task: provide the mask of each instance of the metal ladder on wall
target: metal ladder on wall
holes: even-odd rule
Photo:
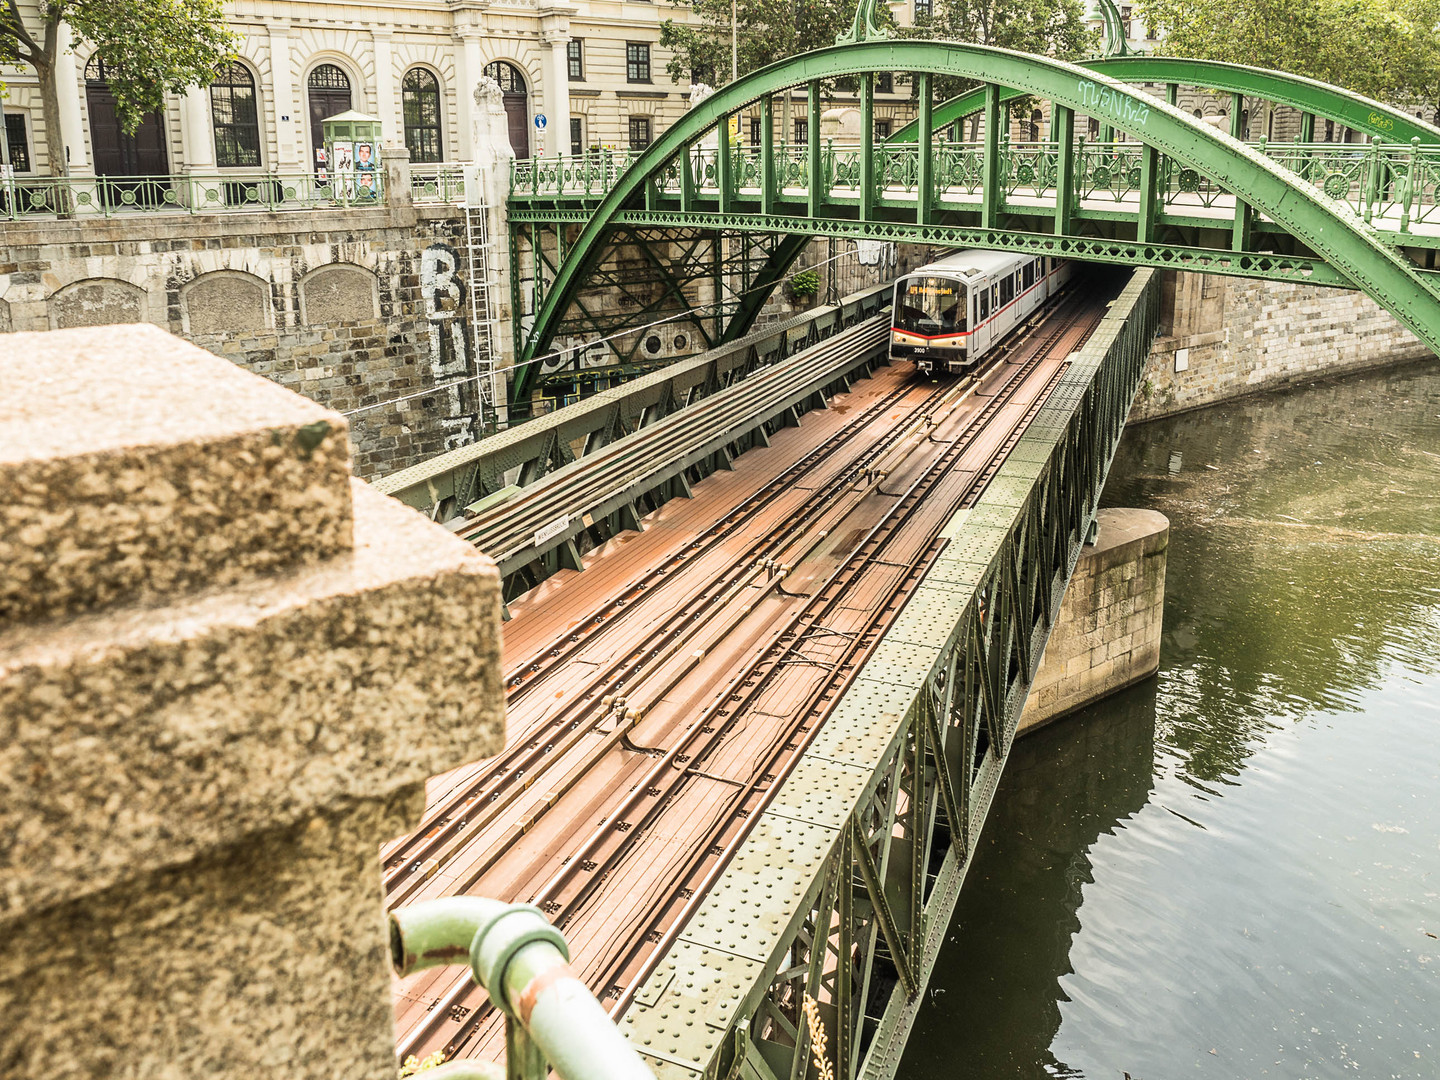
[[[467,199],[465,206],[466,237],[472,345],[479,397],[482,428],[498,421],[504,383],[496,371],[496,358],[498,354],[498,327],[491,295],[491,245],[488,223],[488,207],[482,203],[475,203]]]

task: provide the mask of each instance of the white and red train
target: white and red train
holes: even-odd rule
[[[981,250],[961,250],[898,279],[894,287],[890,358],[913,362],[921,372],[962,372],[970,369],[1015,328],[1063,287],[1072,271],[1069,263],[1060,259]]]

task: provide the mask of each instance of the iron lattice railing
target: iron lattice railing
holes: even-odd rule
[[[1249,145],[1380,229],[1405,234],[1440,221],[1440,146],[1413,144],[1271,142],[1262,138]],[[602,197],[637,157],[640,151],[601,151],[515,161],[511,171],[512,205]],[[1135,143],[1076,138],[1073,154],[1075,194],[1086,207],[1135,211],[1140,199],[1143,145]],[[1006,200],[1055,201],[1059,151],[1056,141],[1005,141],[1000,153],[1000,176]],[[932,196],[939,205],[960,208],[979,201],[983,187],[983,141],[935,141],[932,153]],[[1162,155],[1157,186],[1163,211],[1176,216],[1234,202],[1222,181]],[[713,198],[720,194],[719,150],[714,147],[692,147],[665,166],[653,184],[656,196],[678,198],[686,191]],[[915,200],[920,174],[917,146],[901,143],[873,147],[874,197],[879,205]],[[829,139],[819,155],[821,184],[826,201],[860,198],[860,146]],[[775,145],[773,195],[809,191],[811,166],[805,145]],[[735,145],[730,154],[729,197],[759,199],[765,171],[760,148]]]
[[[365,207],[384,204],[384,172],[377,171],[331,178],[315,172],[275,172],[255,170],[227,170],[222,171],[142,176],[9,177],[0,182],[0,219],[52,218],[59,216],[113,216],[161,213],[205,213]]]

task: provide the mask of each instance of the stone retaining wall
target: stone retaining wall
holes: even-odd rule
[[[44,330],[139,322],[156,325],[342,413],[409,394],[468,373],[473,352],[465,302],[465,224],[459,208],[444,206],[193,216],[165,215],[9,223],[0,242],[0,331]],[[475,439],[477,418],[473,386],[357,414],[351,423],[356,473],[373,478]]]
[[[1406,329],[1362,292],[1221,276],[1167,271],[1163,278],[1162,321],[1131,416],[1131,422],[1152,419],[1308,379],[1370,368],[1433,355]]]

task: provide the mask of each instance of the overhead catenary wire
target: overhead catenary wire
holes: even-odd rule
[[[671,315],[637,327],[632,327],[576,345],[535,357],[524,365],[519,364],[490,368],[485,372],[434,385],[415,392],[347,410],[341,410],[341,415],[348,417],[399,404],[493,377],[512,370],[564,356],[569,353],[586,349],[679,320],[691,319],[703,313],[724,307],[728,303],[766,287],[753,286],[748,289],[730,293],[725,299]],[[802,268],[787,276],[788,280],[803,272],[852,256],[859,257],[858,247]]]

